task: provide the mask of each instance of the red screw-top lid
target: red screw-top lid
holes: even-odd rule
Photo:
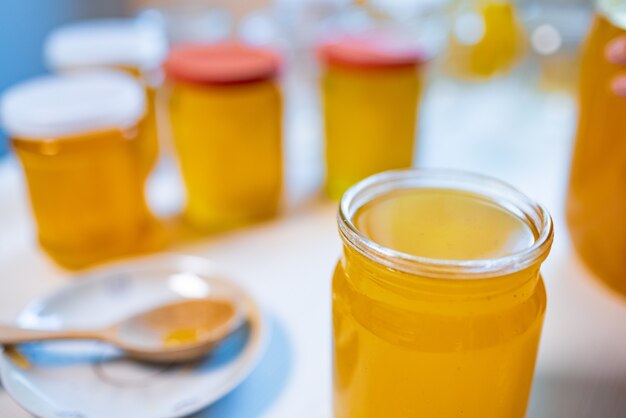
[[[428,60],[424,51],[412,42],[395,35],[383,32],[367,32],[358,34],[344,34],[325,41],[318,46],[318,54],[321,60],[327,64],[354,68],[369,69],[379,69],[405,67],[418,65]]]
[[[275,52],[269,49],[246,45],[239,43],[227,43],[203,44],[191,44],[178,46],[171,51],[164,64],[164,69],[167,77],[173,80],[196,84],[219,85],[246,83],[264,80],[275,77],[280,70],[281,62],[279,55]]]

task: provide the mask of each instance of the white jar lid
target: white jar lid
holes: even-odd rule
[[[108,19],[83,21],[64,25],[51,32],[44,45],[44,53],[47,64],[51,70],[64,71],[78,68],[91,67],[128,66],[143,69],[149,69],[158,67],[167,53],[167,41],[163,28],[153,20],[139,18],[135,19]]]
[[[10,88],[2,97],[0,103],[0,121],[8,135],[15,138],[32,139],[54,139],[107,129],[124,129],[135,125],[145,113],[145,93],[139,82],[130,76],[118,71],[110,70],[88,71],[57,76],[49,76],[39,77]]]

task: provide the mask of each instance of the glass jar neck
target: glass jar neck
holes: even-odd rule
[[[401,345],[409,341],[411,347],[419,346],[423,351],[454,351],[462,347],[477,349],[504,343],[523,334],[545,312],[545,288],[538,272],[539,265],[509,275],[482,280],[441,280],[400,272],[375,263],[346,244],[344,252],[333,286],[334,292],[344,301],[348,301],[351,314],[372,332],[392,343]],[[487,331],[477,336],[476,331],[482,329]],[[441,329],[449,330],[442,334]]]
[[[409,273],[389,268],[370,259],[345,243],[341,263],[350,287],[356,292],[375,299],[391,302],[396,305],[406,302],[406,308],[411,310],[411,305],[418,299],[422,307],[426,302],[434,309],[439,306],[446,311],[449,304],[463,305],[465,310],[472,306],[476,309],[499,309],[522,302],[533,295],[539,280],[540,263],[519,271],[489,278],[475,280],[469,279],[444,279]],[[489,305],[484,304],[485,299],[491,301]]]

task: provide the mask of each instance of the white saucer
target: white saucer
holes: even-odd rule
[[[263,350],[266,331],[257,306],[247,293],[231,282],[220,278],[212,263],[201,258],[178,256],[160,256],[136,262],[129,262],[99,270],[73,282],[63,289],[28,306],[19,316],[18,323],[25,327],[54,329],[95,327],[102,326],[155,305],[185,298],[213,296],[232,297],[245,309],[251,319],[207,358],[197,363],[181,366],[159,366],[143,364],[124,359],[120,352],[102,343],[85,341],[32,344],[20,346],[19,351],[31,365],[24,367],[8,352],[0,353],[0,375],[3,385],[12,398],[32,414],[42,418],[173,418],[187,415],[204,408],[230,392],[249,375],[256,365]]]

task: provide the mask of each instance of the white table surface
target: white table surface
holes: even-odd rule
[[[528,80],[513,79],[480,86],[464,86],[443,81],[434,84],[424,102],[418,165],[462,168],[496,176],[511,183],[548,207],[555,219],[556,237],[552,252],[543,269],[549,300],[529,414],[529,418],[626,418],[626,301],[611,293],[596,281],[573,254],[563,222],[563,205],[576,108],[569,97],[561,94],[541,94],[528,86]],[[195,417],[246,418],[260,417],[283,418],[331,417],[330,296],[331,273],[340,251],[340,243],[335,224],[336,204],[317,197],[315,191],[319,182],[319,131],[312,118],[293,116],[287,130],[291,207],[284,216],[274,221],[172,249],[172,251],[206,256],[217,261],[234,273],[270,313],[273,331],[267,354],[253,375],[233,393]],[[53,265],[36,246],[19,165],[13,159],[5,159],[0,165],[0,320],[12,320],[29,301],[71,281],[70,274]],[[0,386],[0,418],[20,418],[30,416],[13,402]],[[161,184],[171,183],[166,166],[161,173]],[[156,199],[167,203],[170,198],[167,194]]]

